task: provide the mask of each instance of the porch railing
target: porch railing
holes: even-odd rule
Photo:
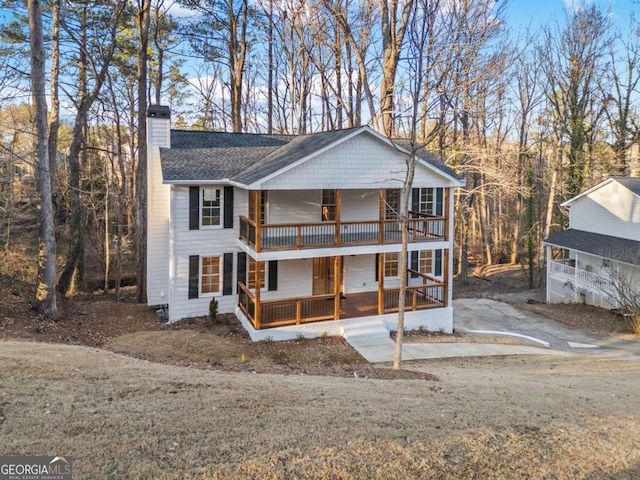
[[[238,285],[239,293],[239,306],[242,311],[256,329],[289,325],[298,325],[304,323],[327,320],[333,320],[335,312],[334,307],[335,295],[321,295],[273,300],[260,300],[259,305],[259,314],[256,319],[255,295],[240,281]]]
[[[238,303],[240,309],[256,329],[300,324],[335,319],[335,295],[322,295],[270,300],[260,300],[256,306],[255,296],[243,283],[239,282],[238,287],[239,296]],[[406,288],[405,307],[406,311],[413,311],[425,309],[443,307],[447,305],[447,287],[444,281],[410,270],[406,273],[418,273],[421,280],[419,285],[411,285]],[[385,288],[382,293],[382,302],[384,313],[398,312],[400,288]]]
[[[421,284],[417,285],[408,285],[406,290],[405,299],[405,311],[412,311],[431,308],[444,307],[447,303],[446,284],[445,282],[412,269],[407,269],[407,276],[417,277]],[[392,313],[398,311],[400,303],[400,287],[396,288],[385,288],[383,292],[383,305],[384,313]]]
[[[260,225],[246,217],[240,216],[240,238],[257,251],[282,250],[360,245],[401,243],[401,223],[399,219],[379,221],[323,222],[295,224],[274,224]],[[408,219],[409,241],[413,242],[434,241],[447,239],[446,217],[427,216],[423,214],[412,214],[416,217]]]
[[[563,278],[567,280],[572,281],[579,287],[589,287],[593,289],[603,290],[608,293],[613,293],[614,289],[610,279],[589,271],[581,269],[575,267],[575,261],[562,261],[552,260],[550,263],[551,269],[551,273],[558,274]]]

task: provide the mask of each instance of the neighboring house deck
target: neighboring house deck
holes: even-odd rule
[[[361,317],[373,317],[388,321],[398,309],[400,274],[410,280],[405,302],[408,327],[452,330],[451,300],[453,229],[453,191],[464,183],[454,172],[425,151],[419,153],[409,206],[407,271],[400,272],[401,224],[399,217],[402,185],[408,150],[367,127],[296,136],[170,131],[168,108],[151,107],[149,121],[148,280],[147,296],[150,305],[168,305],[169,321],[206,314],[212,297],[218,301],[220,313],[235,312],[252,333],[267,328],[310,325],[329,320],[339,321]],[[334,331],[325,323],[318,331]]]
[[[569,229],[547,239],[547,303],[584,303],[610,309],[618,308],[620,304],[614,282],[621,280],[636,286],[640,295],[640,177],[615,177],[604,181],[562,205],[569,209],[570,219]]]

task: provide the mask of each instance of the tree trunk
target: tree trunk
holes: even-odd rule
[[[60,50],[59,32],[60,26],[59,20],[61,0],[54,0],[52,3],[52,24],[51,39],[52,43],[51,58],[51,78],[50,82],[51,102],[51,110],[49,120],[49,127],[48,150],[50,168],[51,186],[54,198],[57,198],[57,153],[59,122],[60,107],[59,96]],[[54,199],[54,218],[56,213],[55,209],[56,204]]]
[[[137,267],[136,272],[137,276],[136,291],[138,304],[147,302],[146,287],[147,283],[146,274],[147,213],[146,207],[147,203],[147,144],[146,121],[147,99],[148,39],[150,20],[150,0],[138,0],[138,26],[139,30],[138,47],[138,90],[137,94],[138,116],[138,130],[137,134],[138,146],[138,167],[136,173],[136,253]]]
[[[39,259],[39,270],[35,302],[35,309],[49,319],[57,319],[57,308],[55,288],[56,271],[54,214],[53,209],[50,164],[48,156],[47,119],[47,110],[45,84],[45,64],[46,60],[44,46],[41,6],[39,0],[28,0],[31,64],[31,82],[33,101],[36,112],[36,130],[37,134],[36,153],[38,161],[37,170],[37,183],[41,206],[40,214]]]

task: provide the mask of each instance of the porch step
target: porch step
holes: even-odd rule
[[[341,334],[347,341],[352,346],[356,345],[360,346],[367,345],[381,345],[391,341],[389,336],[389,332],[382,321],[378,320],[366,320],[368,321],[357,322],[341,327]]]

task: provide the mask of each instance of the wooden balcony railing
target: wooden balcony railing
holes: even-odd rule
[[[283,250],[377,244],[400,243],[402,236],[400,220],[336,222],[325,222],[294,224],[272,224],[260,225],[246,217],[240,216],[240,238],[257,251]],[[415,242],[447,240],[447,222],[445,217],[436,217],[413,213],[415,217],[408,220],[409,242]]]
[[[255,298],[252,293],[243,283],[239,282],[239,307],[256,329],[289,325],[299,325],[303,323],[334,319],[334,295],[322,295],[274,300],[259,301],[259,314],[256,318]]]
[[[238,285],[239,295],[239,307],[255,329],[292,325],[336,319],[335,314],[335,303],[336,299],[334,295],[322,295],[272,300],[260,300],[256,306],[255,296],[241,281]],[[420,285],[412,285],[407,287],[405,302],[405,311],[413,311],[432,308],[444,307],[447,303],[447,283],[423,274],[418,274],[421,279]],[[383,289],[382,296],[383,313],[398,312],[400,288]],[[378,303],[369,299],[367,305],[374,306]],[[408,273],[419,273],[409,270]]]

